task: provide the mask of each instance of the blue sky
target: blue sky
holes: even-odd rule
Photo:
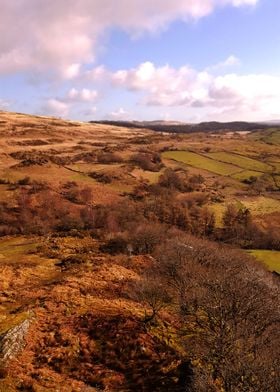
[[[0,109],[84,120],[97,119],[159,119],[189,121],[221,120],[264,120],[280,118],[280,1],[276,0],[160,0],[149,1],[143,0],[26,0],[19,1],[0,0]]]

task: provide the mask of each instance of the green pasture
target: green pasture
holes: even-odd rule
[[[279,273],[280,273],[280,251],[264,250],[251,250],[248,252],[258,260],[264,263],[270,271],[275,271]]]
[[[263,173],[262,172],[258,172],[251,170],[245,170],[240,172],[239,172],[232,175],[231,177],[237,180],[242,181],[249,179],[251,178],[249,177],[259,177],[263,175]]]
[[[265,143],[273,145],[280,145],[280,129],[274,128],[273,129],[269,129],[261,132],[252,133],[249,137],[255,140],[259,140]]]
[[[216,174],[227,176],[240,172],[240,168],[232,164],[227,163],[219,162],[207,157],[193,152],[187,151],[167,151],[162,154],[163,158],[173,159],[173,160],[184,163],[197,168],[206,170]]]
[[[245,156],[232,153],[224,152],[215,152],[206,154],[209,157],[218,161],[235,165],[249,171],[254,171],[269,172],[273,170],[273,168],[269,165],[265,163],[255,159],[250,158]]]

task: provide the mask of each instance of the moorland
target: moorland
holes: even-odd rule
[[[279,390],[280,348],[279,306],[280,242],[280,128],[255,126],[243,129],[241,122],[235,128],[181,133],[121,126],[114,124],[86,123],[0,111],[0,391],[159,391],[274,392]]]

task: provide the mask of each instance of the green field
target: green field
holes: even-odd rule
[[[244,171],[234,174],[231,177],[237,180],[242,181],[243,181],[250,178],[251,177],[259,177],[263,175],[263,173],[262,172],[258,172],[250,170],[244,170]]]
[[[222,175],[229,176],[238,172],[240,172],[240,168],[232,164],[227,163],[219,162],[207,157],[193,152],[187,151],[167,151],[162,154],[163,158],[167,158],[182,162],[189,165],[197,168],[206,170],[216,174]]]
[[[206,154],[209,157],[218,161],[235,165],[242,168],[248,170],[266,172],[270,172],[274,169],[273,168],[267,164],[257,160],[244,156],[232,153],[222,152],[215,152]]]
[[[265,143],[273,145],[280,145],[280,129],[270,129],[261,132],[257,132],[250,135],[249,137],[255,140],[259,140],[264,142]]]
[[[278,129],[270,132],[263,140],[267,143],[275,145],[280,145],[280,130]]]
[[[249,253],[257,259],[264,263],[270,271],[275,271],[279,273],[280,273],[280,251],[262,250],[250,250]]]

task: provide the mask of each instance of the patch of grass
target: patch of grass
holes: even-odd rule
[[[209,210],[210,208],[211,212],[213,212],[215,216],[215,220],[216,226],[220,228],[223,227],[223,216],[226,209],[226,204],[224,203],[216,203],[218,204],[213,204],[209,206]]]
[[[261,196],[258,197],[253,197],[244,199],[240,199],[241,203],[247,208],[249,208],[253,215],[260,215],[267,214],[280,211],[280,201],[272,198]]]
[[[280,131],[279,129],[275,129],[277,130],[273,130],[268,136],[267,135],[264,139],[265,142],[271,144],[276,145],[280,145]]]
[[[28,318],[30,317],[29,313],[27,312],[23,312],[12,316],[11,315],[5,316],[1,315],[0,318],[0,335],[1,335],[5,333],[12,328],[20,324]]]
[[[216,161],[212,159],[202,155],[188,151],[167,151],[162,154],[163,158],[167,158],[184,163],[197,168],[206,170],[216,174],[222,175],[229,176],[238,172],[240,172],[240,168],[231,164]]]
[[[118,169],[122,167],[122,164],[107,164],[87,163],[78,163],[80,164],[67,165],[68,168],[86,173],[94,170],[95,171],[106,171],[109,169]]]
[[[236,198],[226,202],[213,204],[209,206],[210,210],[214,212],[216,220],[217,227],[222,227],[222,219],[225,211],[228,204],[233,203],[239,208],[245,207],[248,208],[253,216],[258,216],[280,211],[280,201],[275,199],[270,198],[261,196],[256,196],[258,197],[254,197],[238,199]]]
[[[261,132],[257,132],[254,134],[252,134],[252,138],[255,140],[259,140],[267,144],[276,145],[280,145],[280,129],[274,128],[272,128]]]
[[[240,181],[243,181],[249,179],[251,177],[259,177],[263,175],[263,173],[262,172],[258,172],[250,170],[244,170],[244,171],[234,174],[231,177]]]
[[[36,250],[38,243],[34,241],[30,241],[29,239],[16,237],[18,238],[16,238],[4,239],[0,241],[0,255],[2,255],[2,259],[4,257],[10,257],[22,254],[26,254],[31,251]]]
[[[151,183],[155,183],[159,181],[158,180],[162,172],[157,172],[145,171],[141,169],[134,169],[131,174],[137,179],[140,180],[141,178],[145,180],[147,180]]]
[[[270,271],[275,271],[279,273],[280,273],[280,251],[262,250],[250,250],[249,253],[257,259],[264,263]]]
[[[83,183],[84,186],[84,183],[92,184],[96,183],[96,180],[91,177],[87,176],[89,175],[77,173],[73,173],[72,177],[71,175],[71,180],[79,183]]]
[[[133,185],[123,183],[119,181],[116,181],[111,183],[107,185],[106,184],[106,189],[111,189],[113,191],[120,193],[129,192],[127,193],[132,192],[133,188]]]
[[[257,160],[244,156],[236,154],[225,152],[212,152],[214,153],[210,153],[206,154],[207,156],[219,161],[232,164],[245,169],[248,170],[266,172],[272,171],[273,168],[267,164]]]

